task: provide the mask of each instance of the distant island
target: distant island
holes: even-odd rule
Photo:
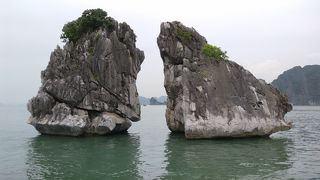
[[[281,91],[287,94],[290,102],[294,105],[320,105],[320,65],[308,65],[303,67],[299,66],[294,67],[284,72],[276,79],[271,83]]]
[[[167,100],[167,96],[153,97],[149,98],[141,96],[139,96],[139,98],[140,104],[144,106],[149,105],[166,105]]]

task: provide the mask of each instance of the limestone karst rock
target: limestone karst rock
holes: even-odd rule
[[[219,60],[206,56],[203,52],[203,48],[207,43],[206,39],[198,33],[193,28],[189,28],[180,23],[181,22],[165,22],[161,24],[161,31],[157,41],[164,66],[165,86],[168,97],[166,115],[167,124],[170,130],[176,132],[184,132],[187,138],[245,137],[254,136],[267,136],[278,131],[287,130],[291,128],[291,123],[284,121],[284,115],[293,108],[288,102],[287,98],[271,85],[262,80],[258,80],[248,71],[233,61],[223,60]]]
[[[136,81],[137,75],[140,70],[140,66],[144,59],[144,52],[135,47],[136,37],[130,26],[125,23],[119,23],[113,19],[112,29],[105,28],[101,28],[83,35],[80,39],[75,42],[67,42],[63,48],[58,47],[52,52],[48,66],[41,74],[42,84],[36,97],[33,97],[28,104],[28,109],[32,114],[29,121],[40,133],[45,134],[78,136],[85,134],[96,134],[103,135],[118,132],[126,131],[131,125],[131,121],[138,121],[140,118],[140,107],[136,85]]]

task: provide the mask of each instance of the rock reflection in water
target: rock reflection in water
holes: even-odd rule
[[[189,178],[193,179],[230,178],[259,178],[263,177],[267,178],[278,177],[277,175],[285,173],[291,166],[286,148],[290,141],[282,139],[259,138],[239,139],[198,140],[187,140],[181,135],[174,135],[170,134],[166,143],[166,153],[168,164],[166,168],[167,174],[162,178],[169,179],[179,178],[184,179]]]
[[[84,137],[82,138],[66,137],[59,138],[51,136],[40,136],[30,139],[29,148],[27,155],[27,175],[29,179],[100,179],[111,178],[140,179],[137,168],[139,152],[139,137],[137,136],[127,134],[125,135],[117,135],[105,137]]]

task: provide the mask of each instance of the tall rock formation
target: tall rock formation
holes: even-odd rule
[[[295,105],[320,105],[320,65],[308,65],[303,67],[297,66],[290,69],[286,71],[279,75],[277,79],[272,82],[273,85],[278,88],[282,92],[287,94],[290,102]]]
[[[85,134],[96,134],[103,135],[111,133],[126,131],[131,125],[131,121],[138,121],[140,118],[140,107],[136,85],[136,81],[137,75],[140,70],[140,66],[144,59],[144,53],[135,46],[136,37],[129,25],[112,20],[112,28],[100,28],[90,33],[84,34],[80,39],[75,42],[67,42],[63,49],[58,46],[52,53],[50,57],[50,61],[47,67],[41,74],[42,84],[36,97],[33,97],[28,104],[28,109],[32,114],[29,121],[40,133],[45,134],[64,135],[77,136]]]
[[[267,136],[278,131],[287,130],[291,128],[291,123],[284,122],[284,116],[292,107],[287,100],[276,88],[262,80],[258,80],[248,71],[241,66],[234,62],[225,60],[219,60],[206,55],[203,48],[207,45],[207,40],[194,30],[196,29],[186,27],[179,22],[166,22],[161,24],[161,31],[157,40],[164,66],[165,84],[164,84],[168,97],[166,115],[167,124],[170,130],[176,132],[184,132],[187,138],[245,137],[254,136]]]

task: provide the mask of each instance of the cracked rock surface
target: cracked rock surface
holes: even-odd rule
[[[144,52],[135,47],[136,37],[130,26],[125,23],[119,23],[113,20],[113,29],[108,29],[102,28],[85,35],[75,43],[69,41],[62,49],[58,46],[52,53],[50,57],[50,61],[47,67],[41,74],[42,85],[39,90],[37,96],[32,98],[28,103],[28,109],[31,114],[29,121],[41,134],[64,135],[77,136],[85,134],[97,134],[102,135],[125,131],[131,126],[131,122],[140,120],[140,107],[136,85],[137,74],[144,59]]]
[[[236,137],[267,136],[276,132],[290,129],[292,127],[291,123],[284,120],[284,115],[293,108],[288,102],[287,98],[271,85],[262,80],[258,80],[248,71],[233,61],[218,61],[209,58],[202,53],[202,48],[207,42],[205,38],[198,33],[195,29],[186,27],[181,22],[165,22],[161,24],[161,30],[157,40],[164,66],[165,87],[168,97],[166,115],[167,124],[170,130],[174,132],[183,132],[188,139],[201,138]]]

